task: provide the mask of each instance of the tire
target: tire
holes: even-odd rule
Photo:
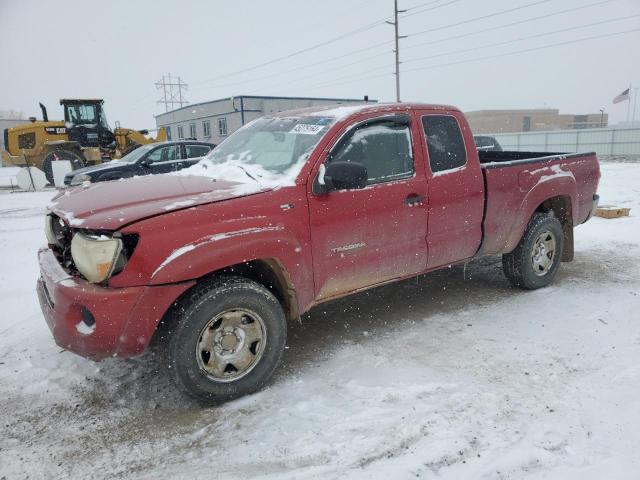
[[[530,221],[528,227],[519,243],[513,251],[502,256],[503,270],[507,278],[514,286],[529,290],[545,287],[553,281],[561,260],[564,244],[564,236],[562,227],[558,219],[551,213],[536,213]]]
[[[226,276],[197,287],[178,304],[176,323],[165,340],[165,361],[174,382],[180,390],[204,404],[215,405],[257,391],[270,379],[280,361],[286,342],[287,323],[283,309],[274,295],[265,286],[242,277]]]
[[[71,150],[61,149],[51,150],[44,158],[42,165],[45,175],[49,183],[53,185],[54,183],[52,164],[52,161],[61,160],[68,160],[71,162],[72,170],[76,170],[85,166],[84,158],[79,154]]]

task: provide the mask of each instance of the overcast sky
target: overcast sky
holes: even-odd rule
[[[112,1],[74,0],[56,1],[0,0],[0,110],[16,110],[39,117],[38,100],[48,105],[50,119],[62,118],[59,97],[104,97],[108,119],[135,128],[154,128],[154,115],[164,110],[156,101],[162,95],[153,84],[166,74],[179,75],[189,86],[186,97],[191,103],[236,95],[328,96],[361,98],[365,94],[382,101],[395,100],[394,59],[392,51],[393,27],[380,22],[393,13],[393,0],[375,0],[165,1]],[[400,8],[409,9],[400,22],[401,39],[401,68],[402,100],[453,104],[464,110],[519,108],[558,108],[564,113],[593,113],[604,107],[612,124],[625,119],[627,103],[612,105],[612,98],[633,83],[640,88],[640,0],[399,0]],[[559,42],[563,45],[523,52]],[[549,14],[570,9],[575,11],[554,15]],[[507,13],[498,12],[530,5]]]

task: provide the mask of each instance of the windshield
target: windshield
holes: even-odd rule
[[[149,144],[151,145],[141,146],[132,151],[118,160],[118,161],[131,163],[135,162],[151,150],[157,146],[157,144]]]
[[[97,106],[94,104],[77,104],[67,104],[65,107],[67,111],[67,117],[69,122],[75,125],[89,125],[97,123]]]
[[[188,174],[204,174],[218,179],[238,181],[245,181],[249,178],[260,184],[292,184],[310,153],[335,120],[334,118],[319,116],[301,116],[299,117],[263,117],[252,122],[234,133],[206,156],[198,165],[184,172]]]

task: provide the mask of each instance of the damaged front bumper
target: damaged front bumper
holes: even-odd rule
[[[100,359],[112,356],[130,357],[142,353],[147,347],[159,322],[168,308],[194,282],[156,286],[138,286],[122,288],[114,288],[93,284],[69,274],[61,267],[52,251],[45,247],[38,252],[41,275],[37,282],[37,290],[41,309],[57,344],[61,347],[87,358]]]

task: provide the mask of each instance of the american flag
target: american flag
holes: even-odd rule
[[[630,94],[630,89],[628,88],[625,90],[620,94],[616,96],[613,100],[613,104],[616,104],[626,100],[630,100],[629,92]]]

